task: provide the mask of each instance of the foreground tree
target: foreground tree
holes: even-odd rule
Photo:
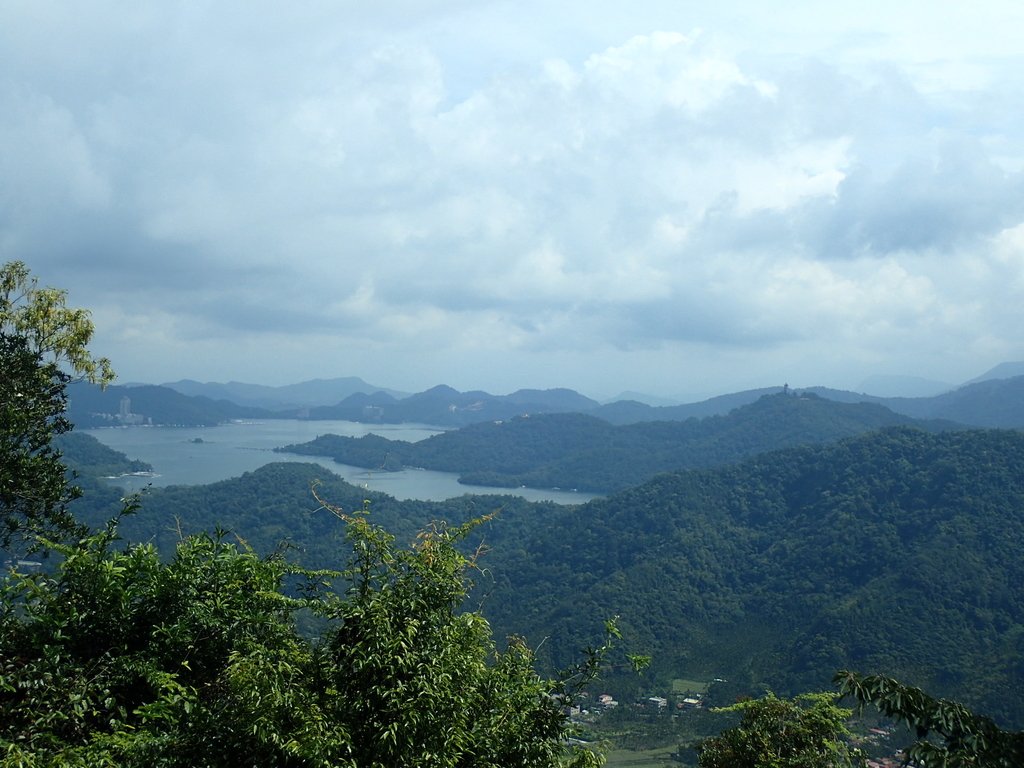
[[[67,511],[67,505],[77,494],[77,488],[69,481],[58,451],[51,444],[52,438],[72,428],[65,416],[65,385],[74,376],[105,385],[114,378],[108,360],[91,356],[87,349],[94,329],[87,311],[67,307],[65,291],[41,288],[22,262],[12,262],[0,266],[0,396],[0,550],[34,532],[50,536],[82,534]]]
[[[759,699],[748,700],[714,711],[742,713],[741,723],[717,736],[703,741],[698,748],[700,768],[841,768],[863,764],[858,755],[847,746],[848,731],[845,723],[853,712],[837,706],[838,693],[804,693],[792,699],[780,699],[771,693]]]
[[[919,689],[880,675],[862,675],[842,670],[834,678],[841,694],[851,696],[861,706],[874,706],[884,715],[903,721],[916,732],[918,740],[906,750],[906,761],[921,768],[959,768],[963,766],[980,766],[986,768],[1018,768],[1024,764],[1024,733],[1003,730],[988,718],[974,714],[961,704],[954,701],[933,698]]]
[[[112,378],[108,363],[87,354],[92,327],[86,312],[67,308],[62,291],[39,289],[22,263],[0,268],[0,418],[0,501],[5,543],[18,535],[60,555],[54,572],[9,573],[0,578],[0,766],[254,767],[263,768],[430,766],[435,768],[593,766],[602,762],[594,752],[568,743],[572,728],[564,712],[568,694],[592,678],[608,645],[590,652],[568,680],[544,680],[533,671],[533,652],[516,638],[499,651],[481,614],[461,611],[476,561],[457,548],[479,520],[452,529],[441,523],[422,533],[410,548],[396,547],[394,538],[361,515],[326,507],[345,521],[353,559],[342,573],[298,569],[279,556],[263,559],[228,542],[224,533],[182,539],[171,562],[164,562],[152,545],[118,546],[116,519],[103,531],[90,534],[74,523],[65,506],[75,493],[50,439],[71,427],[64,416],[64,386],[72,375],[103,384]],[[297,615],[322,621],[321,637],[313,641],[295,629]],[[343,597],[329,588],[334,577],[349,585]]]
[[[51,444],[52,438],[71,430],[71,423],[66,419],[64,386],[69,378],[52,363],[44,363],[38,353],[31,350],[25,337],[0,335],[0,424],[0,550],[10,546],[12,541],[27,531],[43,532],[51,536],[74,530],[76,525],[65,507],[78,493],[69,481],[58,450]]]
[[[353,554],[345,597],[326,590],[331,574],[294,569],[280,556],[262,559],[217,537],[201,536],[182,540],[172,561],[163,564],[152,546],[115,547],[115,525],[75,546],[53,545],[65,558],[55,574],[12,575],[5,581],[0,608],[0,765],[7,766],[340,766],[599,766],[597,754],[566,744],[572,728],[563,711],[564,682],[540,678],[533,670],[533,652],[517,639],[503,652],[496,648],[486,621],[477,613],[460,613],[474,563],[455,546],[473,526],[430,528],[407,550],[363,515],[346,516]],[[295,615],[311,611],[327,623],[320,640],[306,640],[295,630]]]
[[[108,359],[93,356],[88,349],[94,330],[89,310],[67,307],[67,290],[39,287],[38,281],[23,262],[15,261],[0,265],[0,334],[24,338],[31,352],[39,354],[43,362],[66,368],[68,373],[94,383],[108,384],[114,380],[114,374]]]

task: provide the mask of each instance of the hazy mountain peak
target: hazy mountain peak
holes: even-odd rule
[[[210,382],[203,383],[186,379],[162,385],[188,396],[202,396],[228,400],[237,404],[278,410],[334,404],[355,393],[371,394],[381,390],[400,397],[402,393],[372,385],[358,377],[339,377],[330,379],[318,378],[294,384],[279,386],[271,386],[232,381],[226,383]]]
[[[996,379],[1006,379],[1024,375],[1024,361],[1016,362],[1004,362],[997,365],[981,375],[965,383],[970,384]]]
[[[665,398],[634,391],[624,391],[616,396],[605,401],[608,404],[622,401],[629,402],[635,402],[654,407],[663,407],[680,405],[681,401],[675,399]]]
[[[874,375],[868,377],[861,382],[858,388],[859,392],[879,397],[931,397],[953,389],[953,385],[917,376],[903,375]]]

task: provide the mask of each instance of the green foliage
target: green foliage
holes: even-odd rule
[[[700,768],[838,768],[860,764],[857,754],[850,750],[844,739],[849,735],[845,724],[852,712],[835,704],[840,695],[826,692],[802,694],[792,699],[781,699],[770,693],[759,699],[747,700],[715,711],[722,712],[740,712],[742,716],[740,723],[701,743],[698,748]]]
[[[1024,581],[1024,482],[1024,434],[980,430],[935,434],[900,428],[818,448],[801,448],[765,455],[733,468],[666,475],[610,498],[577,507],[530,503],[511,497],[463,497],[442,502],[400,501],[343,483],[319,467],[299,464],[269,465],[243,477],[208,486],[154,489],[138,515],[123,522],[125,534],[174,552],[176,517],[184,530],[208,530],[218,523],[242,534],[260,554],[271,553],[282,539],[297,547],[290,556],[311,567],[343,557],[345,542],[329,516],[313,512],[307,488],[314,478],[325,478],[325,495],[352,510],[371,497],[375,520],[407,541],[428,520],[443,517],[457,524],[500,506],[502,514],[465,541],[470,552],[482,537],[492,549],[472,595],[499,637],[521,633],[536,650],[544,670],[569,667],[577,650],[602,632],[601,616],[618,613],[626,644],[653,654],[649,679],[684,674],[730,680],[723,704],[768,685],[782,696],[815,688],[840,668],[873,668],[985,711],[1005,726],[1024,724],[1024,706],[1014,686],[1024,675],[1024,595],[1011,587]],[[632,692],[634,676],[624,669],[622,690]]]
[[[531,650],[515,637],[503,652],[494,645],[487,622],[477,613],[460,612],[477,556],[464,556],[456,546],[480,521],[455,527],[439,524],[421,533],[411,548],[396,547],[394,537],[357,513],[343,516],[353,559],[343,575],[293,567],[279,555],[264,558],[226,541],[224,534],[194,536],[179,542],[172,560],[163,563],[152,545],[115,546],[117,522],[73,545],[50,544],[64,558],[53,575],[11,573],[4,582],[0,603],[0,765],[234,766],[243,754],[248,766],[515,766],[598,765],[598,755],[565,742],[572,729],[562,709],[570,683],[538,677]],[[295,615],[306,610],[323,617],[328,628],[314,641],[296,632]],[[327,588],[331,579],[342,575],[349,586],[343,597]]]
[[[0,265],[0,334],[24,338],[30,351],[39,354],[44,362],[68,366],[70,375],[83,378],[91,382],[105,384],[114,380],[114,374],[108,359],[92,357],[87,348],[94,330],[88,310],[66,307],[66,290],[41,287],[23,262],[15,261]]]
[[[91,356],[87,347],[94,329],[87,310],[66,307],[66,291],[39,287],[24,263],[15,261],[0,266],[0,397],[0,550],[36,532],[51,536],[81,533],[67,511],[67,505],[79,492],[68,480],[52,439],[72,428],[65,416],[66,401],[65,386],[74,375],[105,385],[114,378],[108,360]]]
[[[154,548],[146,544],[115,550],[112,527],[73,546],[53,545],[64,559],[54,576],[11,574],[4,585],[0,631],[0,754],[7,751],[7,765],[28,764],[53,765],[230,765],[230,751],[283,754],[272,744],[275,728],[255,729],[246,715],[252,697],[282,692],[301,697],[302,689],[290,690],[288,673],[308,662],[309,651],[292,630],[289,616],[306,602],[282,596],[280,586],[290,567],[278,558],[260,559],[225,542],[222,537],[199,536],[183,541],[171,563],[162,564]],[[269,716],[286,715],[268,707]]]
[[[1024,434],[1007,431],[970,431],[935,434],[897,428],[822,448],[802,448],[764,455],[737,467],[660,476],[647,484],[586,506],[503,515],[488,535],[494,550],[488,617],[499,631],[512,626],[534,641],[548,637],[541,649],[558,666],[603,609],[620,614],[631,643],[654,655],[654,674],[672,678],[684,673],[747,682],[747,694],[764,682],[783,695],[810,689],[844,666],[878,669],[984,708],[1004,723],[1024,722],[1024,707],[1013,686],[1024,674],[1024,595],[1010,586],[1024,582],[1024,515]]]
[[[351,755],[358,766],[431,765],[541,766],[558,764],[567,751],[563,741],[568,732],[560,694],[565,693],[561,684],[539,678],[533,670],[533,654],[521,639],[511,638],[507,651],[498,652],[490,638],[490,627],[480,614],[458,612],[469,590],[465,572],[475,566],[475,555],[468,559],[455,547],[481,520],[476,520],[451,529],[442,523],[420,533],[411,549],[395,549],[393,536],[371,524],[364,515],[345,516],[354,553],[347,599],[338,603],[330,615],[335,624],[321,650],[322,674],[337,694],[332,709],[344,718],[353,743]],[[573,763],[586,764],[593,756],[586,750],[572,748]]]
[[[907,760],[921,768],[959,768],[963,766],[983,766],[987,768],[1016,768],[1024,764],[1024,733],[1000,729],[990,718],[977,715],[956,701],[933,698],[918,688],[906,685],[891,678],[877,675],[866,676],[842,670],[835,678],[841,694],[853,697],[860,707],[873,706],[886,716],[902,720],[916,732],[918,740],[906,750]]]
[[[67,478],[60,452],[52,444],[53,438],[72,428],[64,415],[66,375],[53,363],[44,362],[40,353],[31,349],[25,337],[0,334],[0,424],[0,550],[19,542],[33,530],[54,536],[73,531],[76,527],[66,505],[79,493]]]

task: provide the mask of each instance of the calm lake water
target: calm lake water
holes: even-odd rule
[[[150,484],[154,486],[206,484],[238,476],[272,462],[293,461],[319,464],[351,483],[401,499],[441,500],[466,494],[500,494],[521,496],[532,501],[549,500],[564,504],[578,504],[595,497],[591,494],[557,490],[515,489],[462,485],[457,482],[457,474],[413,469],[390,473],[378,472],[336,463],[329,458],[272,452],[274,447],[307,442],[327,433],[357,437],[371,433],[395,440],[418,441],[442,431],[434,427],[419,424],[369,425],[345,421],[309,421],[280,419],[274,420],[237,422],[211,427],[130,427],[84,430],[109,447],[151,464],[156,475],[152,477],[127,477],[117,479],[118,484],[129,490],[138,490]]]

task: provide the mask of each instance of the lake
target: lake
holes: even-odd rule
[[[419,424],[372,425],[336,420],[320,421],[277,419],[233,422],[213,427],[150,427],[140,426],[83,430],[111,448],[152,465],[155,476],[118,478],[115,482],[128,490],[140,490],[146,486],[191,485],[206,484],[238,476],[272,462],[296,462],[317,463],[351,483],[401,499],[440,500],[467,494],[497,494],[521,496],[531,501],[549,500],[562,504],[579,504],[597,496],[593,494],[559,490],[493,488],[458,484],[456,473],[409,469],[398,472],[379,472],[337,463],[328,458],[273,452],[272,448],[307,442],[327,433],[357,437],[372,433],[394,440],[419,441],[444,430]]]

